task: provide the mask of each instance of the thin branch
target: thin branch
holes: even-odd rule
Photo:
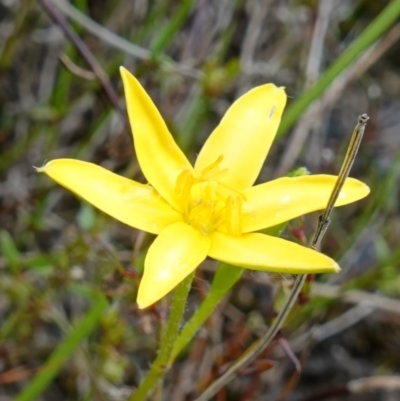
[[[311,344],[316,344],[342,332],[355,325],[373,313],[375,309],[373,305],[366,303],[361,303],[354,306],[336,318],[331,320],[324,324],[319,326],[313,327],[308,331],[302,334],[296,338],[290,341],[290,347],[295,352],[299,352]]]
[[[341,190],[348,176],[358,152],[367,122],[369,118],[367,114],[363,114],[358,117],[358,122],[353,132],[349,146],[335,185],[330,197],[327,205],[323,213],[319,219],[318,225],[311,243],[311,248],[315,249],[319,249],[320,242],[322,239],[327,229],[330,222],[329,218],[332,212]]]
[[[301,398],[301,401],[321,401],[325,399],[332,399],[333,396],[344,396],[352,394],[362,394],[364,393],[369,394],[378,391],[390,391],[394,392],[400,390],[400,376],[382,376],[366,377],[349,381],[346,386],[338,386],[324,390],[317,391],[308,396]]]
[[[119,97],[108,76],[104,71],[99,63],[83,40],[73,31],[64,16],[56,9],[51,1],[47,0],[38,0],[45,12],[62,31],[68,39],[76,48],[96,76],[100,82],[104,91],[114,108],[118,111],[127,127],[129,127],[125,111],[120,102]]]
[[[357,379],[350,381],[347,385],[349,392],[354,394],[365,393],[373,391],[381,390],[392,391],[400,391],[400,376],[396,376],[382,376],[368,377]]]
[[[83,28],[110,45],[138,59],[145,60],[151,59],[152,54],[149,50],[134,44],[110,31],[89,18],[74,7],[69,3],[63,0],[48,0],[54,5],[64,14],[76,22],[80,24]],[[163,60],[164,66],[168,66],[183,75],[198,79],[202,77],[203,74],[201,72],[181,63],[177,63],[170,60]]]
[[[321,0],[318,5],[318,13],[316,22],[314,28],[309,50],[306,68],[305,69],[305,83],[304,87],[308,88],[313,85],[320,75],[320,71],[324,50],[325,40],[330,20],[330,15],[335,6],[334,1],[330,0]]]
[[[73,74],[85,80],[92,80],[96,79],[96,75],[91,71],[86,70],[78,66],[65,54],[60,54],[59,59],[64,66],[66,68]]]

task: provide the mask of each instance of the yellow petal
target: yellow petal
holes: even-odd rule
[[[137,300],[139,308],[144,308],[156,302],[168,293],[193,271],[206,257],[210,246],[210,239],[185,223],[180,222],[172,225],[163,230],[150,247],[145,260],[144,274],[140,284]]]
[[[237,237],[215,231],[211,236],[211,244],[209,256],[213,258],[230,264],[252,269],[275,272],[296,274],[309,273],[329,273],[338,272],[340,269],[334,260],[314,250],[280,238],[273,237],[258,233],[250,233]]]
[[[279,88],[272,84],[267,84],[251,90],[234,102],[203,147],[195,164],[196,171],[200,173],[212,165],[222,157],[219,168],[223,170],[227,169],[226,173],[217,180],[234,189],[241,190],[248,188],[255,182],[276,134],[286,102],[286,95],[283,88]]]
[[[144,185],[115,174],[101,167],[91,163],[70,159],[58,159],[49,162],[43,167],[37,169],[38,172],[44,172],[58,183],[76,194],[109,215],[126,224],[139,229],[153,233],[158,234],[167,226],[182,219],[181,215],[162,199],[152,187]]]
[[[120,70],[124,87],[128,114],[133,134],[135,148],[138,160],[145,177],[154,188],[174,207],[179,210],[180,208],[176,198],[175,189],[177,178],[183,170],[187,170],[192,171],[193,169],[186,157],[176,144],[165,123],[151,99],[136,78],[121,66]]]
[[[255,231],[281,223],[310,212],[320,210],[325,208],[337,178],[336,176],[324,175],[308,175],[310,176],[288,177],[280,178],[248,189],[243,193],[246,200],[242,206],[242,218],[243,232],[248,232]],[[368,186],[361,182],[352,178],[348,178],[340,194],[335,206],[341,206],[354,202],[367,196],[370,191]]]

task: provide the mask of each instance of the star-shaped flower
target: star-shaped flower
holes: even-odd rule
[[[234,102],[206,142],[193,167],[175,142],[159,112],[142,86],[126,69],[121,68],[129,117],[138,161],[149,184],[145,185],[113,173],[97,165],[72,159],[60,159],[51,161],[37,171],[45,173],[57,182],[111,216],[133,227],[158,235],[148,251],[137,299],[140,308],[144,308],[154,303],[168,293],[197,267],[207,256],[231,264],[251,269],[285,273],[309,273],[336,272],[340,269],[334,260],[316,251],[286,240],[256,232],[325,207],[337,177],[328,175],[313,175],[281,178],[265,183],[253,186],[276,134],[286,102],[284,89],[268,84],[254,88]],[[348,177],[335,206],[345,205],[365,197],[370,189],[362,182]]]

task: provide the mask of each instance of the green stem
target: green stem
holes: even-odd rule
[[[160,35],[158,35],[150,46],[153,56],[159,55],[172,40],[175,36],[176,33],[182,25],[187,19],[190,12],[194,4],[194,0],[182,0],[177,10],[172,19],[164,29],[162,30]]]
[[[168,370],[170,357],[175,341],[178,336],[182,318],[186,305],[187,298],[194,275],[194,272],[176,287],[169,317],[166,329],[162,339],[159,353],[151,367],[145,378],[136,391],[130,396],[129,401],[144,401],[151,392],[155,390],[159,382]]]
[[[176,340],[170,356],[170,364],[172,364],[174,360],[189,343],[205,322],[216,309],[220,302],[228,292],[240,278],[244,269],[234,266],[229,265],[224,263],[220,263],[215,275],[208,294],[207,296],[190,319],[186,323]]]
[[[400,15],[400,0],[392,0],[389,4],[370,24],[362,33],[341,55],[324,73],[313,87],[308,90],[292,104],[288,108],[281,123],[277,136],[278,138],[284,135],[296,122],[300,116],[309,106],[312,102],[319,98],[331,83],[369,47],[390,28]]]

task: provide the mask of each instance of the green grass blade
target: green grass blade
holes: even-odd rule
[[[400,0],[392,0],[389,4],[370,24],[361,34],[323,74],[314,86],[308,90],[292,104],[290,105],[285,113],[277,135],[278,138],[282,136],[295,124],[298,119],[311,103],[321,96],[330,84],[369,47],[378,39],[393,25],[400,15]]]
[[[19,274],[19,265],[20,255],[14,240],[8,231],[4,230],[0,230],[0,252],[4,257],[9,267],[9,270],[13,272],[13,274]]]
[[[65,362],[69,359],[82,340],[84,340],[93,330],[103,315],[104,311],[108,304],[106,298],[99,292],[93,292],[92,296],[93,300],[93,306],[81,320],[76,325],[68,335],[54,351],[30,382],[18,396],[14,401],[28,401],[35,400],[40,394],[44,392],[49,385],[60,370]]]
[[[184,0],[180,5],[176,13],[169,24],[161,31],[160,35],[156,37],[151,45],[151,51],[154,56],[159,55],[164,49],[174,38],[176,33],[187,19],[190,12],[194,4],[194,0]]]

